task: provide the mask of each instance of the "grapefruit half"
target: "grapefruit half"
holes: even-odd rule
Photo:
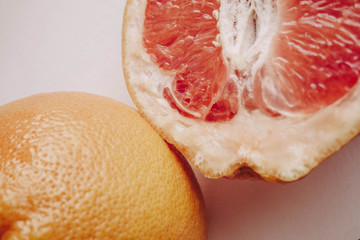
[[[174,145],[206,176],[211,178],[252,176],[275,182],[293,181],[302,177],[358,134],[360,130],[360,1],[334,0],[290,0],[286,1],[266,0],[210,0],[172,1],[148,0],[129,0],[126,6],[123,33],[123,69],[129,92],[141,113],[166,140]]]

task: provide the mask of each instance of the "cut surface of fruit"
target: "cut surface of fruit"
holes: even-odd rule
[[[81,93],[50,93],[36,95],[15,101],[0,107],[0,239],[183,239],[206,239],[206,226],[204,205],[199,186],[189,164],[176,153],[134,109],[114,100],[96,95]]]
[[[184,1],[180,0],[166,1],[149,0],[148,2],[145,14],[144,31],[143,35],[145,47],[153,60],[162,69],[174,73],[174,79],[170,85],[164,88],[164,97],[182,114],[203,119],[215,118],[217,120],[225,120],[231,118],[235,113],[230,110],[236,111],[238,108],[231,107],[227,98],[229,94],[234,98],[237,98],[237,93],[228,83],[228,71],[222,54],[221,47],[217,47],[216,37],[219,33],[217,27],[217,22],[212,13],[219,8],[219,3],[217,0],[207,1],[198,0],[194,1]],[[230,106],[220,113],[216,110],[226,105]]]
[[[360,74],[360,8],[357,1],[293,1],[280,1],[278,6],[280,23],[279,28],[272,41],[268,58],[266,62],[256,74],[255,80],[262,90],[261,96],[264,102],[275,110],[284,111],[304,110],[306,112],[314,112],[333,103],[343,97],[358,81]]]
[[[236,170],[242,167],[249,167],[267,180],[291,181],[300,178],[357,134],[359,130],[359,117],[355,113],[359,106],[358,98],[360,69],[360,3],[356,1],[305,0],[275,1],[271,0],[209,1],[194,0],[180,1],[133,0],[128,2],[124,19],[123,52],[125,76],[129,91],[138,107],[163,137],[183,151],[190,161],[208,177],[232,176],[237,174]],[[347,127],[342,130],[335,129],[345,123]],[[320,126],[325,120],[330,122]]]

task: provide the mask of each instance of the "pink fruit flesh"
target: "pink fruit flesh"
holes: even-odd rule
[[[248,81],[244,78],[233,79],[229,77],[228,60],[223,57],[221,47],[213,43],[219,33],[216,20],[211,14],[220,7],[218,0],[207,1],[199,0],[176,0],[166,1],[148,0],[145,16],[143,39],[146,51],[160,68],[174,75],[174,81],[162,91],[165,98],[173,108],[177,109],[183,116],[202,119],[208,121],[228,121],[236,115],[240,104],[248,110],[260,109],[272,116],[280,116],[284,111],[312,113],[333,103],[344,96],[358,81],[360,68],[360,5],[357,1],[333,0],[289,0],[278,3],[278,12],[280,21],[279,30],[272,40],[270,53],[266,62],[255,75],[253,89],[246,89],[241,92],[237,87],[236,81]]]

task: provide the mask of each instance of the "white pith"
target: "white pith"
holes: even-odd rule
[[[273,0],[254,0],[252,1],[221,1],[219,23],[220,39],[223,50],[223,55],[230,60],[229,64],[232,69],[235,69],[247,71],[249,77],[253,76],[264,63],[266,59],[272,38],[277,31],[278,26],[277,9]]]
[[[346,101],[341,100],[311,116],[300,115],[294,116],[273,118],[255,110],[250,113],[240,106],[238,113],[230,122],[209,122],[188,118],[181,115],[163,98],[163,88],[173,80],[173,75],[163,71],[151,61],[143,46],[142,39],[142,32],[147,0],[133,0],[128,3],[125,17],[126,27],[124,34],[124,68],[128,83],[128,87],[138,106],[144,114],[169,142],[186,150],[186,155],[192,163],[196,167],[208,177],[230,176],[240,166],[249,166],[266,179],[279,179],[283,181],[291,181],[303,176],[319,163],[322,159],[335,151],[358,133],[360,122],[360,84],[356,85],[346,97]],[[275,8],[265,6],[275,1],[257,0],[248,1],[244,0],[236,1],[222,0],[219,17],[220,40],[216,41],[222,45],[224,56],[230,59],[233,68],[247,70],[251,74],[264,63],[271,37],[276,31],[278,21]],[[233,25],[234,14],[243,13],[242,17],[247,20],[255,11],[258,17],[257,39],[244,37],[250,25]],[[238,35],[237,39],[242,39],[245,41],[233,42],[233,35]]]

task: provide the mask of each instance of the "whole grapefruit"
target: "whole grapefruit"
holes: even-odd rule
[[[203,200],[198,184],[190,167],[151,127],[135,110],[115,100],[95,95],[83,93],[50,93],[36,95],[15,101],[0,107],[0,239],[206,239],[206,225]]]

